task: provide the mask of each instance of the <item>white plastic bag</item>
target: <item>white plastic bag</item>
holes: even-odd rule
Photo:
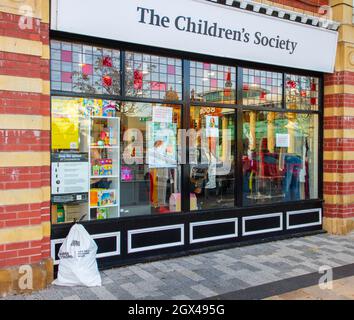
[[[100,286],[102,285],[100,273],[99,273],[96,259],[97,245],[86,230],[81,224],[75,224],[71,229],[67,237],[59,250],[59,257],[60,259],[57,279],[53,283],[54,285],[65,286],[85,286],[89,287]]]

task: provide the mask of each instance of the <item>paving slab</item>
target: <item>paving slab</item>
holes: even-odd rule
[[[276,282],[313,273],[312,277],[320,277],[319,268],[324,265],[338,268],[354,263],[354,233],[346,236],[335,236],[324,234],[302,238],[295,238],[243,247],[233,248],[184,257],[141,264],[102,271],[103,286],[99,288],[90,288],[78,287],[72,288],[52,286],[43,291],[24,296],[7,296],[4,300],[36,300],[40,299],[49,300],[110,300],[117,299],[121,300],[180,299],[202,299],[244,290],[250,290],[259,286],[270,286]],[[339,281],[336,285],[338,293],[337,298],[353,299],[354,283],[350,281],[351,287]],[[321,292],[317,290],[300,288],[297,298],[310,299]],[[284,296],[273,294],[274,299],[280,299],[292,297],[293,293]],[[336,297],[331,293],[327,293],[323,298]]]

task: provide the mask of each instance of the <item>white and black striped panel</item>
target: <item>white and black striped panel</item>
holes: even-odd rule
[[[119,256],[121,253],[121,232],[113,232],[111,233],[94,234],[90,236],[95,240],[98,247],[97,255],[97,259],[115,256]],[[56,239],[51,241],[51,255],[55,265],[59,264],[59,260],[58,256],[59,250],[61,246],[65,239]]]
[[[312,209],[293,211],[289,211],[286,213],[287,227],[288,230],[302,228],[310,227],[315,226],[322,225],[322,209],[318,208],[314,209]]]
[[[176,225],[171,225],[149,228],[130,230],[128,232],[128,254],[161,249],[175,247],[184,245],[185,242],[184,237],[184,224],[180,224]]]
[[[242,236],[248,236],[268,233],[282,231],[283,229],[283,215],[282,211],[277,213],[266,214],[262,215],[248,216],[242,218]]]
[[[207,220],[209,221],[196,222],[190,223],[190,244],[205,242],[215,241],[224,239],[237,238],[238,236],[238,218],[229,218],[231,219]]]

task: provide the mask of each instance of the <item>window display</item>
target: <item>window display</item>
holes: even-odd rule
[[[235,203],[234,194],[234,186],[235,182],[234,169],[234,152],[235,148],[234,131],[235,112],[233,109],[219,108],[191,107],[191,114],[190,149],[190,190],[193,196],[192,200],[197,199],[197,206],[195,206],[195,202],[191,200],[191,210],[234,207]]]
[[[89,104],[90,111],[90,125],[89,146],[90,150],[89,155],[91,169],[90,170],[90,191],[89,198],[91,219],[116,218],[120,216],[120,208],[119,191],[120,185],[119,181],[120,163],[120,119],[117,115],[120,107],[114,102],[98,101],[98,104]]]
[[[177,157],[179,143],[177,132],[180,127],[181,116],[180,107],[175,106],[144,103],[127,103],[123,106],[121,115],[122,137],[122,156],[121,202],[121,216],[159,214],[180,211],[180,188],[181,166]]]
[[[120,139],[119,129],[121,120],[118,116],[119,106],[118,102],[96,99],[72,98],[66,98],[52,97],[52,125],[54,129],[52,133],[52,223],[64,223],[82,220],[90,220],[119,217],[120,211],[119,193]]]
[[[318,180],[317,174],[318,160],[318,116],[306,114],[284,113],[253,111],[246,111],[244,115],[243,140],[244,152],[242,161],[243,165],[243,205],[248,205],[260,203],[270,203],[282,201],[294,201],[318,198],[318,192],[317,186]]]
[[[318,199],[319,126],[320,78],[223,65],[198,61],[185,61],[175,58],[54,40],[51,44],[52,100],[51,126],[52,157],[51,161],[52,179],[51,197],[52,211],[52,222],[56,224],[148,215],[178,213],[186,209],[181,202],[189,195],[191,211],[195,212],[283,202]],[[189,81],[183,82],[182,65],[189,66]],[[242,99],[236,99],[236,87],[242,88]],[[190,92],[190,98],[182,95]],[[241,190],[236,195],[236,187]]]

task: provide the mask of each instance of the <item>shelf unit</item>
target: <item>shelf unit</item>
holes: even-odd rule
[[[91,204],[91,192],[89,192],[88,199],[88,220],[96,220],[98,217],[98,209],[106,209],[107,213],[107,218],[118,218],[120,215],[120,117],[90,116],[88,138],[88,144],[89,148],[88,152],[89,156],[89,164],[90,168],[89,173],[89,184],[90,182],[89,190],[92,191],[92,184],[97,183],[102,179],[105,179],[100,183],[106,183],[103,181],[110,181],[112,182],[109,188],[102,188],[109,190],[114,190],[115,194],[115,203],[100,206]],[[93,169],[94,161],[100,159],[112,159],[112,174],[106,175],[94,174]],[[110,145],[99,146],[95,144],[100,140],[99,137],[101,131],[106,131],[110,132],[109,139]]]

